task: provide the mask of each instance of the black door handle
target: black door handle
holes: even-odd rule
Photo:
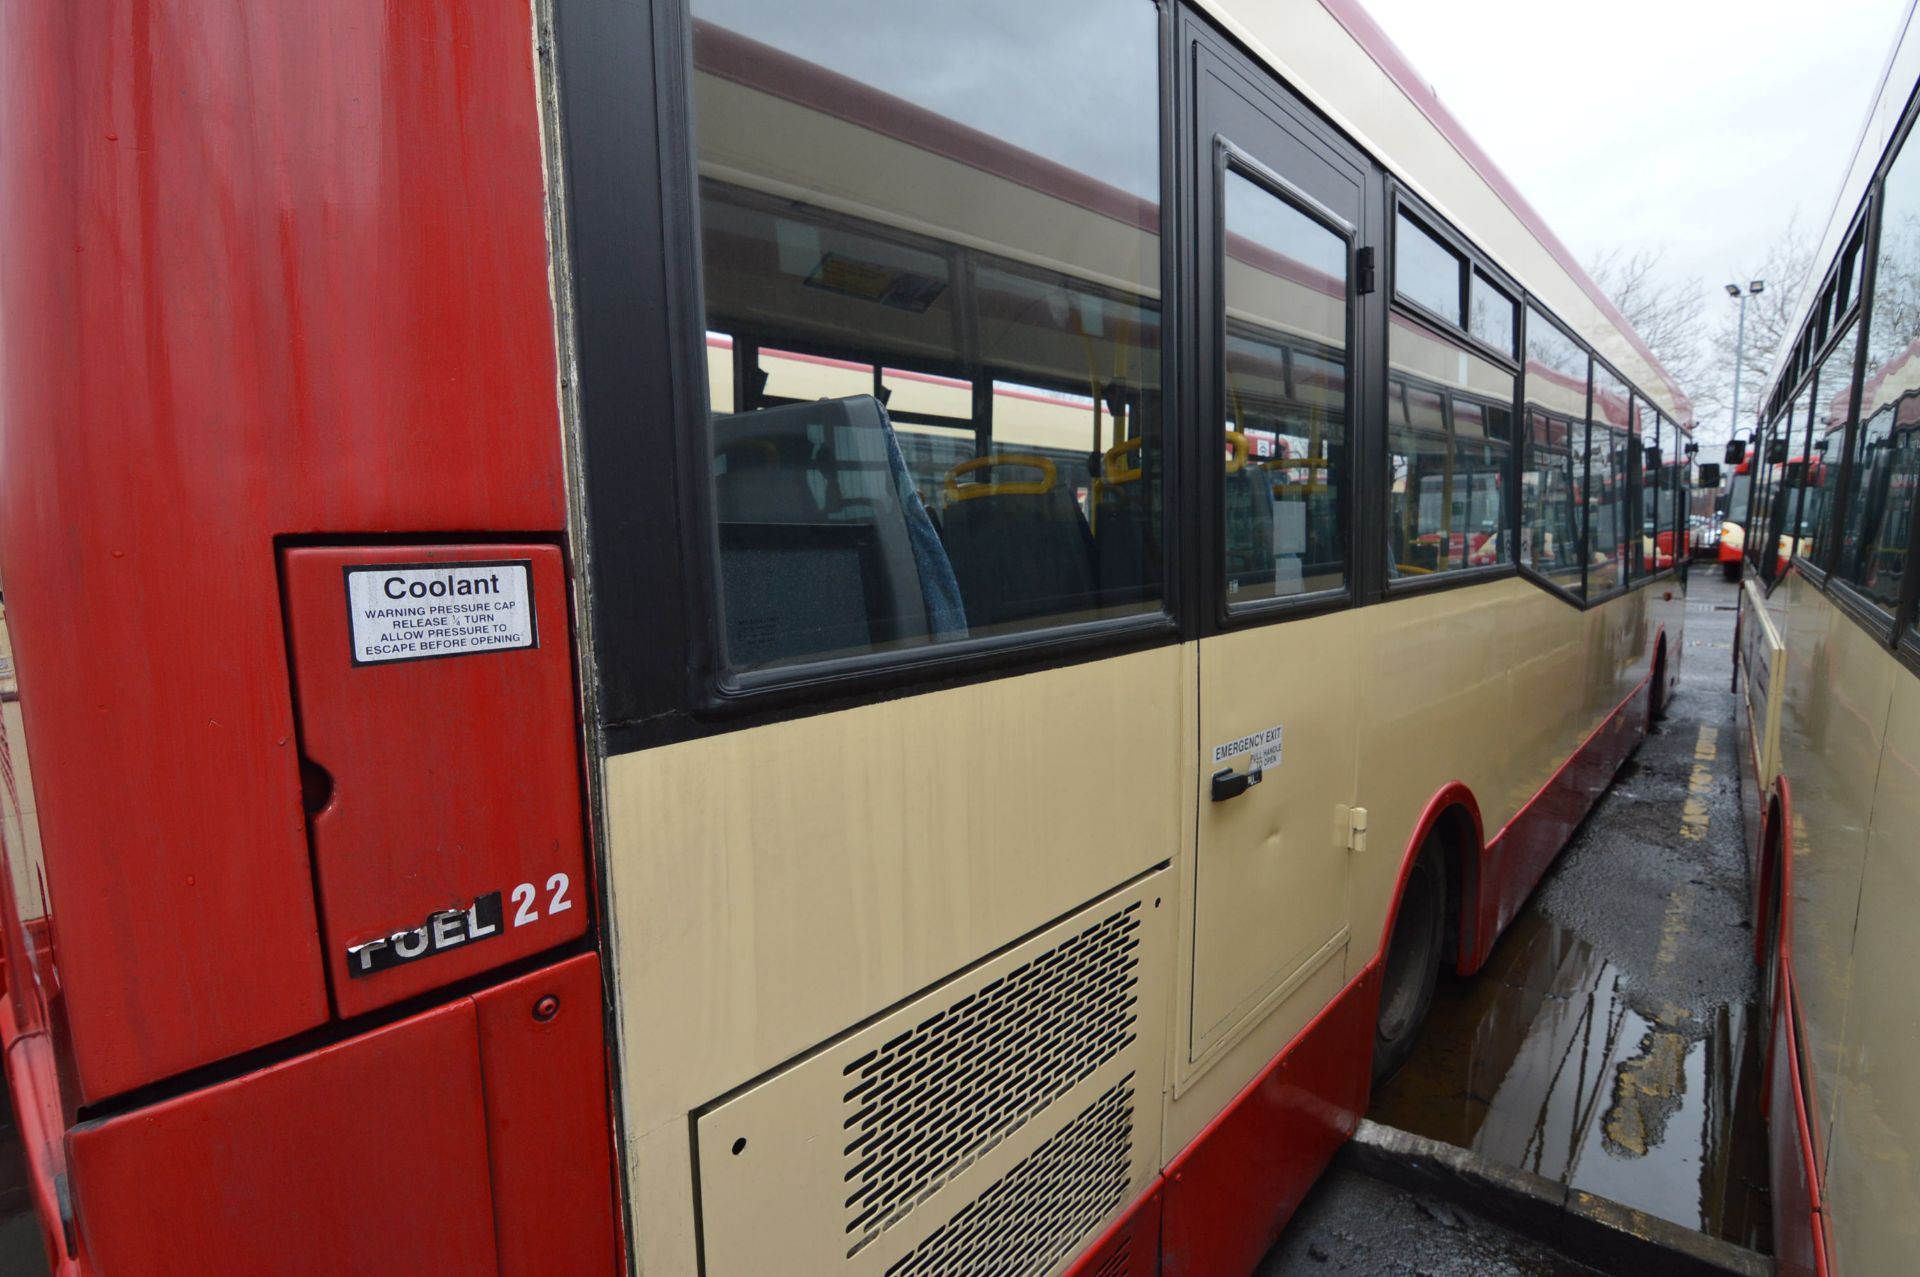
[[[1213,774],[1211,781],[1211,802],[1222,802],[1239,796],[1261,781],[1263,774],[1262,769],[1255,767],[1244,773],[1237,773],[1231,768],[1223,769]]]

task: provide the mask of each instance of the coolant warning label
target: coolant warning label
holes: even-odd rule
[[[345,569],[354,665],[448,657],[538,646],[532,591],[530,559],[505,561],[355,566]]]

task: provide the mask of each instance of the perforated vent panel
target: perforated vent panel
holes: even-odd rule
[[[1082,1239],[1084,1233],[1123,1202],[1131,1171],[1134,1093],[1130,1074],[913,1250],[886,1269],[886,1277],[1035,1277],[1048,1271]]]
[[[1135,901],[845,1065],[846,1104],[849,1255],[856,1253],[942,1185],[1132,1043],[1137,1031],[1137,976],[1141,904]]]
[[[979,961],[695,1113],[698,1195],[705,1277],[762,1277],[773,1272],[825,1277],[1049,1277],[1081,1253],[1158,1170],[1176,924],[1168,902],[1173,869],[1162,864]]]

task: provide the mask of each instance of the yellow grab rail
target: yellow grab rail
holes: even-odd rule
[[[1144,472],[1137,461],[1131,466],[1125,464],[1123,459],[1127,454],[1140,452],[1145,437],[1136,437],[1121,442],[1106,450],[1102,459],[1102,476],[1108,487],[1139,480]]]
[[[997,453],[962,461],[948,470],[945,477],[945,492],[948,501],[955,502],[1005,494],[1020,495],[1040,495],[1052,490],[1056,483],[1057,469],[1052,459],[1036,454],[1012,453]],[[981,481],[962,485],[958,483],[959,476],[1000,466],[1022,466],[1039,470],[1041,477],[1035,480]]]
[[[1240,472],[1248,462],[1250,450],[1250,443],[1245,433],[1229,430],[1225,434],[1226,439],[1232,448],[1232,453],[1226,460],[1226,473],[1230,475]]]

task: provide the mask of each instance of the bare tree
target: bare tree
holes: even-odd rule
[[[1710,373],[1709,353],[1703,342],[1703,307],[1707,297],[1698,276],[1674,278],[1663,269],[1666,255],[1665,247],[1630,249],[1616,247],[1600,253],[1587,267],[1588,272],[1615,304],[1684,392],[1695,396]]]

